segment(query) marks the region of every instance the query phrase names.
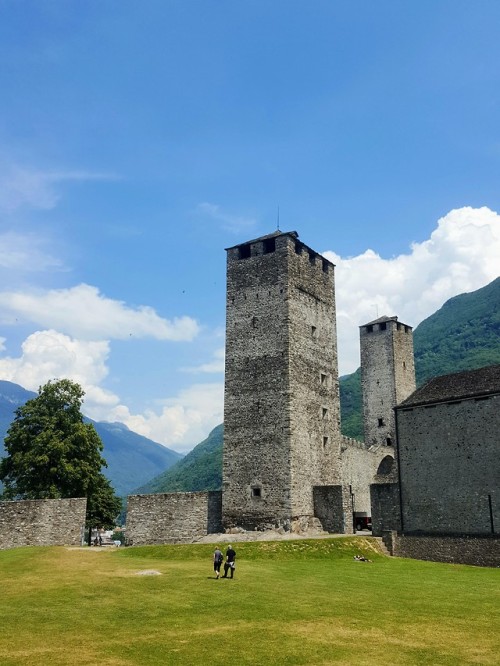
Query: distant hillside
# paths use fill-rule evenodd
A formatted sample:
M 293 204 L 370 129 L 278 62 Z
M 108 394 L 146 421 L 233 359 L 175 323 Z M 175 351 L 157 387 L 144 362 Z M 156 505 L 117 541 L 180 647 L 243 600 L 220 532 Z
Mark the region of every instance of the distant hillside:
M 96 422 L 88 419 L 95 427 L 104 445 L 103 455 L 109 466 L 102 471 L 111 482 L 117 494 L 121 496 L 128 494 L 136 487 L 152 478 L 182 459 L 182 455 L 157 443 L 129 430 L 125 425 L 118 423 Z M 4 448 L 3 441 L 8 429 L 14 418 L 16 408 L 22 405 L 28 400 L 36 397 L 36 393 L 27 390 L 16 384 L 5 381 L 0 381 L 0 456 L 4 456 Z
M 500 277 L 488 285 L 474 292 L 462 294 L 450 299 L 434 314 L 419 324 L 415 330 L 414 335 L 417 386 L 436 376 L 500 363 Z
M 206 439 L 198 445 L 180 461 L 172 467 L 135 490 L 134 493 L 143 494 L 166 492 L 189 491 L 216 490 L 221 488 L 222 480 L 222 457 L 223 425 L 221 424 L 212 430 Z
M 448 300 L 438 311 L 422 322 L 414 331 L 414 340 L 417 386 L 433 376 L 500 363 L 500 277 L 488 285 L 474 292 L 460 295 Z M 216 489 L 221 487 L 222 451 L 222 425 L 220 425 L 184 459 L 161 475 L 141 487 L 138 492 L 149 493 Z M 362 440 L 363 436 L 361 382 L 361 373 L 359 369 L 354 373 L 340 378 L 340 393 L 343 434 Z

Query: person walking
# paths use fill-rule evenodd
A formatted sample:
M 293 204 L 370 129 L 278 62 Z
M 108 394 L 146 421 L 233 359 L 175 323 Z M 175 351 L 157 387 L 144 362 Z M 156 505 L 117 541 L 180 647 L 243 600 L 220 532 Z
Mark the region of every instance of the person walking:
M 227 574 L 230 569 L 231 574 L 230 577 L 232 579 L 234 575 L 235 565 L 236 552 L 232 547 L 230 544 L 226 552 L 226 560 L 224 564 L 224 573 L 223 577 L 226 578 L 228 577 Z
M 216 575 L 216 578 L 219 579 L 220 573 L 220 569 L 224 558 L 222 553 L 218 546 L 216 546 L 213 557 L 213 565 L 214 571 Z

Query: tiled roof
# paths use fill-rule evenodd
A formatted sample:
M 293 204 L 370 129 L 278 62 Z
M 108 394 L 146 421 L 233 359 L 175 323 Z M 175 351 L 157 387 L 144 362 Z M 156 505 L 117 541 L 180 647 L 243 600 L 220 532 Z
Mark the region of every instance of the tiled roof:
M 500 365 L 493 365 L 474 370 L 465 371 L 437 377 L 430 380 L 407 398 L 396 408 L 401 408 L 426 404 L 483 396 L 500 393 Z

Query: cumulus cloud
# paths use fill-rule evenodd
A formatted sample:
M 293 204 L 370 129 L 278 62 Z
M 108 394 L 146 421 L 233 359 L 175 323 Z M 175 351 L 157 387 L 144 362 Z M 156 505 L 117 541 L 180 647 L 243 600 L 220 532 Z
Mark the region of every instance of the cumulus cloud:
M 59 270 L 63 268 L 62 262 L 56 258 L 47 250 L 48 240 L 32 232 L 24 234 L 11 231 L 0 233 L 0 269 L 5 269 L 9 271 L 13 271 L 38 272 L 50 270 Z
M 384 315 L 397 315 L 404 323 L 415 326 L 443 305 L 446 300 L 460 293 L 476 290 L 498 277 L 500 262 L 500 216 L 486 207 L 478 209 L 466 207 L 451 211 L 437 222 L 437 227 L 429 239 L 421 243 L 413 243 L 409 253 L 386 259 L 370 249 L 358 256 L 343 258 L 332 251 L 323 252 L 324 256 L 336 264 L 337 323 L 339 343 L 339 366 L 340 374 L 352 373 L 359 365 L 359 341 L 358 326 Z
M 130 307 L 120 301 L 110 299 L 101 294 L 97 288 L 86 284 L 81 284 L 73 288 L 35 292 L 0 292 L 0 319 L 6 324 L 15 319 L 19 321 L 31 322 L 44 327 L 54 329 L 78 338 L 91 339 L 125 339 L 131 336 L 156 338 L 162 340 L 181 341 L 190 341 L 199 333 L 199 325 L 195 320 L 187 316 L 177 317 L 172 320 L 163 319 L 149 306 Z
M 21 356 L 16 358 L 8 357 L 0 358 L 0 378 L 19 384 L 30 390 L 36 390 L 49 379 L 58 378 L 69 378 L 79 383 L 86 389 L 103 381 L 108 373 L 106 363 L 109 353 L 109 344 L 105 341 L 88 341 L 76 340 L 54 330 L 46 330 L 33 333 L 23 342 Z
M 115 180 L 116 176 L 112 174 L 81 171 L 46 171 L 14 165 L 0 165 L 0 209 L 9 212 L 25 207 L 46 210 L 53 209 L 57 204 L 60 198 L 59 186 L 63 183 L 69 181 L 80 182 L 94 180 Z
M 214 351 L 211 361 L 207 362 L 197 366 L 183 368 L 184 372 L 193 373 L 223 373 L 225 368 L 224 369 L 225 357 L 225 348 L 221 348 Z
M 133 414 L 123 405 L 118 405 L 108 413 L 108 420 L 115 420 L 124 423 L 132 430 L 149 438 L 168 446 L 173 446 L 178 452 L 187 452 L 206 437 L 209 431 L 223 421 L 223 382 L 218 383 L 195 384 L 173 396 L 160 402 L 158 411 L 148 410 L 141 414 Z
M 224 230 L 234 233 L 246 233 L 256 226 L 257 221 L 253 218 L 240 216 L 228 213 L 222 210 L 219 205 L 204 202 L 197 205 L 197 211 L 220 223 L 220 224 Z

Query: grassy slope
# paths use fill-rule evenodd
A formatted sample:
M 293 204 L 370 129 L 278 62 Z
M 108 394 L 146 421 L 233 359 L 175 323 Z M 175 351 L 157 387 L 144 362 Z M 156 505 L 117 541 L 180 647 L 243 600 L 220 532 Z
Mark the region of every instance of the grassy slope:
M 211 565 L 212 545 L 142 547 L 104 552 L 50 548 L 19 549 L 0 553 L 1 609 L 0 662 L 4 666 L 70 666 L 83 663 L 115 666 L 222 663 L 249 664 L 278 664 L 437 665 L 497 664 L 500 651 L 499 570 L 387 558 L 374 553 L 371 539 L 357 537 L 311 541 L 266 542 L 237 544 L 237 567 L 235 581 L 214 580 Z M 362 551 L 374 561 L 370 564 L 353 562 L 353 554 Z M 161 576 L 136 576 L 140 570 L 157 570 Z

